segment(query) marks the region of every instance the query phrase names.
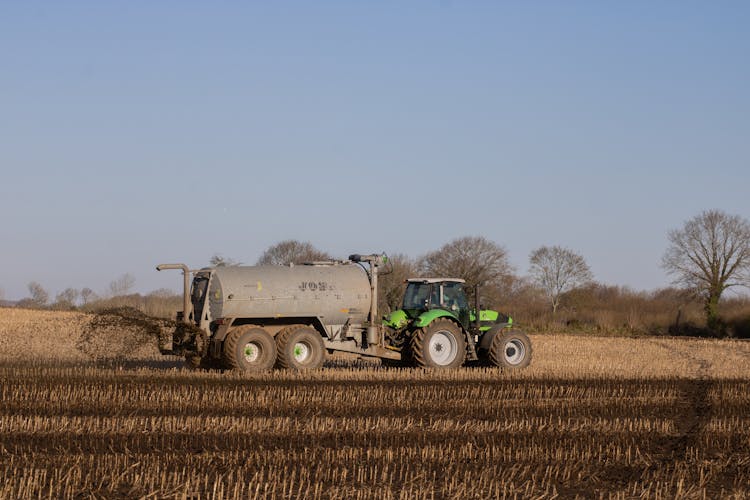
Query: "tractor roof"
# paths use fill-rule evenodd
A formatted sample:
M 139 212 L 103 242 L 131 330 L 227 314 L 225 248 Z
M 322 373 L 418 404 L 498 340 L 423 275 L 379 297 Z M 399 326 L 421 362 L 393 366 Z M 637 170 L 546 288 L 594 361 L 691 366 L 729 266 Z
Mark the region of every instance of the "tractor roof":
M 437 283 L 448 282 L 465 283 L 465 279 L 453 278 L 411 278 L 406 280 L 408 282 L 425 283 Z

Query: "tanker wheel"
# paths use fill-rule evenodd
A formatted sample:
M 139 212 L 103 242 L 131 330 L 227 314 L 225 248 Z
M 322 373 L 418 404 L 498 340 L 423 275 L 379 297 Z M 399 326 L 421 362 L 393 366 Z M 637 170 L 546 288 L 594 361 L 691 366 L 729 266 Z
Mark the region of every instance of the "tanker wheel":
M 224 341 L 223 352 L 223 360 L 227 367 L 231 369 L 245 371 L 259 371 L 271 369 L 276 361 L 276 345 L 272 336 L 266 330 L 255 326 L 247 325 L 231 330 Z
M 278 367 L 283 369 L 300 370 L 316 369 L 321 368 L 325 360 L 326 352 L 321 335 L 314 329 L 310 327 L 299 325 L 300 326 L 290 327 L 283 330 L 277 335 L 276 340 L 277 349 L 278 353 L 277 362 Z
M 495 366 L 507 369 L 518 369 L 527 367 L 530 364 L 532 356 L 532 346 L 530 340 L 526 334 L 518 330 L 511 330 L 501 335 L 497 334 L 493 339 L 488 354 L 488 358 L 491 364 Z
M 464 363 L 466 354 L 466 346 L 463 332 L 457 324 L 447 319 L 439 319 L 432 322 L 428 327 L 415 331 L 410 343 L 410 352 L 414 364 L 419 367 L 449 369 L 458 368 Z

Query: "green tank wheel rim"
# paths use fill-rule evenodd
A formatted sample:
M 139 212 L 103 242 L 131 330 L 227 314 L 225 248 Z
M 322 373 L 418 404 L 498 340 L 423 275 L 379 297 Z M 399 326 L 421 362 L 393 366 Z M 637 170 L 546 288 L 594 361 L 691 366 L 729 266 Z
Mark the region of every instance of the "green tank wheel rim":
M 244 346 L 243 351 L 245 360 L 250 363 L 256 362 L 262 353 L 263 347 L 259 343 L 255 342 L 249 342 Z
M 295 360 L 299 363 L 305 363 L 311 354 L 311 347 L 305 342 L 298 342 L 294 344 L 293 351 L 293 356 Z

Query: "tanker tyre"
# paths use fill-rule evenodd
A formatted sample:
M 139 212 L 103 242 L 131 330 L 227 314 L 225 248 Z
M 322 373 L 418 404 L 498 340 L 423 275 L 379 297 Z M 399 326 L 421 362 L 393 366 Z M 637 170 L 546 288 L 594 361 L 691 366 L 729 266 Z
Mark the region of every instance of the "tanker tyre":
M 466 345 L 463 331 L 456 323 L 447 319 L 437 319 L 425 328 L 416 330 L 411 340 L 409 349 L 413 363 L 418 367 L 425 368 L 454 369 L 463 365 L 466 355 Z
M 530 340 L 526 334 L 519 330 L 511 330 L 501 335 L 497 334 L 493 339 L 488 352 L 488 359 L 491 365 L 505 369 L 519 369 L 527 367 L 530 363 L 532 358 L 532 346 Z
M 223 351 L 223 361 L 227 368 L 235 370 L 251 372 L 269 370 L 273 367 L 276 360 L 276 345 L 272 336 L 265 329 L 248 325 L 239 327 L 230 331 L 224 342 Z
M 278 354 L 277 359 L 277 366 L 282 369 L 295 370 L 314 370 L 322 367 L 326 357 L 326 351 L 321 335 L 313 328 L 301 325 L 283 329 L 276 337 L 276 342 Z

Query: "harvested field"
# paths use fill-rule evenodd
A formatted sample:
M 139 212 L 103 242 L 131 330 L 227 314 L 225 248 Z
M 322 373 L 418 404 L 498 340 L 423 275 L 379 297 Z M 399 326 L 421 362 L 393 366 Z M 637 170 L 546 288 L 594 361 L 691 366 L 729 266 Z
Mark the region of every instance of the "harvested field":
M 327 369 L 310 373 L 271 372 L 259 375 L 187 371 L 159 357 L 154 345 L 132 348 L 149 336 L 134 330 L 119 333 L 89 327 L 102 319 L 82 314 L 0 310 L 0 395 L 0 498 L 75 497 L 118 498 L 333 498 L 650 497 L 748 497 L 750 493 L 750 343 L 662 338 L 598 338 L 535 335 L 533 366 L 519 373 L 467 368 L 450 372 L 381 368 L 358 362 L 332 362 Z M 98 346 L 94 355 L 78 347 L 82 338 Z M 109 350 L 108 340 L 124 347 Z

